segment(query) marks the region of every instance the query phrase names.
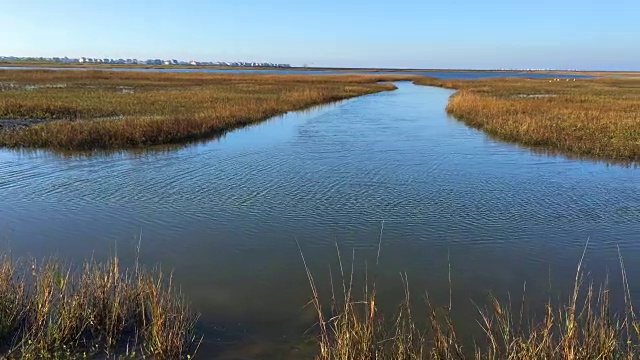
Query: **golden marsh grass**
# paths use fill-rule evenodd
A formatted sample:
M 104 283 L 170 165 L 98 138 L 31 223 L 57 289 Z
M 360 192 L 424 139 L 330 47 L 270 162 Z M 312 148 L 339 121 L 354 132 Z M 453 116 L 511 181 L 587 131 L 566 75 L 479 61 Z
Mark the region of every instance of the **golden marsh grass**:
M 381 80 L 397 80 L 400 76 L 334 75 L 211 74 L 203 73 L 172 73 L 92 70 L 88 71 L 5 70 L 0 73 L 0 119 L 26 119 L 46 120 L 44 122 L 25 127 L 13 127 L 0 132 L 0 144 L 9 147 L 36 147 L 75 150 L 130 148 L 181 142 L 211 136 L 226 130 L 257 122 L 285 112 L 371 93 L 395 89 L 393 85 L 377 83 Z
M 499 139 L 532 147 L 573 155 L 616 161 L 640 161 L 640 78 L 553 79 L 502 78 L 471 80 L 440 80 L 424 78 L 417 80 L 419 84 L 440 86 L 458 90 L 447 106 L 447 111 L 470 126 L 480 129 Z

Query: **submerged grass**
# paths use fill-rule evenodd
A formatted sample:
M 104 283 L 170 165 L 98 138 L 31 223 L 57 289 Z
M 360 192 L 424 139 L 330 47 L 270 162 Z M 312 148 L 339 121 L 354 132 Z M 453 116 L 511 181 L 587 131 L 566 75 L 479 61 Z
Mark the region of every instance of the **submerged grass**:
M 555 79 L 534 79 L 512 78 L 468 80 L 441 80 L 422 78 L 416 83 L 460 90 L 449 101 L 447 111 L 470 126 L 480 129 L 499 139 L 546 150 L 599 159 L 640 162 L 640 78 Z
M 388 359 L 403 360 L 436 359 L 450 360 L 457 359 L 564 359 L 568 360 L 589 359 L 637 359 L 640 354 L 640 322 L 632 304 L 626 274 L 620 257 L 626 307 L 620 315 L 614 314 L 610 300 L 610 292 L 606 283 L 599 287 L 585 283 L 582 260 L 578 264 L 573 291 L 567 301 L 554 304 L 550 300 L 546 305 L 544 314 L 537 320 L 524 314 L 524 297 L 522 308 L 518 310 L 510 304 L 501 303 L 496 297 L 489 297 L 489 306 L 485 308 L 478 307 L 478 318 L 468 320 L 477 322 L 485 336 L 469 348 L 464 347 L 470 341 L 462 341 L 457 334 L 456 327 L 451 319 L 452 306 L 434 307 L 426 295 L 427 318 L 426 327 L 420 327 L 411 312 L 410 293 L 406 275 L 402 277 L 405 291 L 404 300 L 399 306 L 396 317 L 389 319 L 379 312 L 376 299 L 375 282 L 366 286 L 360 298 L 353 294 L 353 273 L 345 274 L 340 260 L 340 275 L 343 280 L 343 297 L 336 297 L 336 289 L 332 290 L 332 300 L 329 311 L 325 308 L 314 279 L 305 262 L 305 267 L 313 295 L 310 303 L 317 309 L 318 360 L 355 360 Z
M 34 119 L 47 121 L 27 126 L 5 126 L 5 130 L 0 132 L 0 146 L 15 147 L 36 147 L 75 150 L 130 148 L 161 144 L 175 143 L 212 136 L 226 130 L 257 122 L 285 112 L 366 94 L 395 89 L 393 85 L 377 83 L 382 80 L 398 80 L 401 76 L 346 75 L 295 75 L 251 74 L 173 73 L 120 71 L 98 71 L 0 70 L 0 123 L 11 124 L 8 119 Z
M 51 359 L 84 358 L 99 355 L 114 358 L 118 356 L 133 358 L 177 359 L 190 357 L 196 349 L 197 343 L 194 328 L 197 317 L 189 308 L 183 297 L 172 284 L 171 277 L 167 277 L 160 271 L 148 271 L 137 266 L 132 270 L 122 270 L 117 257 L 103 263 L 88 260 L 80 269 L 74 269 L 55 260 L 37 261 L 15 260 L 4 254 L 0 258 L 0 359 Z

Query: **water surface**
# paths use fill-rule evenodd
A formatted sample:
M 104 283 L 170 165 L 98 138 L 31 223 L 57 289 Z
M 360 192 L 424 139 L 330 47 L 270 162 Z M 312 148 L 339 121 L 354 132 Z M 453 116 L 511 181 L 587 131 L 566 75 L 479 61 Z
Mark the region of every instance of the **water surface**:
M 313 324 L 313 312 L 302 308 L 310 294 L 295 240 L 299 241 L 322 290 L 327 290 L 329 265 L 336 265 L 335 243 L 341 247 L 344 260 L 349 263 L 354 248 L 358 267 L 372 270 L 382 225 L 382 254 L 377 272 L 382 308 L 392 309 L 400 295 L 400 272 L 407 272 L 418 304 L 427 288 L 435 302 L 446 305 L 449 295 L 447 275 L 450 261 L 456 318 L 473 329 L 471 298 L 481 303 L 489 290 L 503 298 L 521 293 L 525 282 L 531 301 L 560 296 L 568 287 L 583 247 L 589 239 L 586 265 L 598 277 L 610 270 L 612 287 L 619 286 L 616 245 L 621 247 L 631 280 L 640 276 L 640 170 L 634 167 L 545 155 L 491 139 L 446 115 L 444 109 L 451 90 L 398 83 L 399 90 L 370 95 L 303 112 L 293 113 L 228 134 L 219 139 L 173 149 L 94 155 L 63 156 L 41 151 L 0 151 L 0 240 L 15 253 L 42 256 L 54 254 L 77 261 L 93 256 L 103 257 L 117 250 L 124 262 L 133 260 L 135 247 L 142 238 L 141 261 L 175 270 L 175 277 L 202 316 L 202 326 L 207 335 L 202 355 L 226 358 L 303 357 L 309 353 L 300 335 Z

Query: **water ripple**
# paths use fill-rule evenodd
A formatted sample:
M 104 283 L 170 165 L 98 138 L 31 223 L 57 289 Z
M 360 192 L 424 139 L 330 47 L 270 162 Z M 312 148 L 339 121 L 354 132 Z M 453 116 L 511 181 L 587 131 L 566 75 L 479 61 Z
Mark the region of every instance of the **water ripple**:
M 416 283 L 440 283 L 435 277 L 446 269 L 447 253 L 452 254 L 455 282 L 469 284 L 468 293 L 490 286 L 507 290 L 519 279 L 555 269 L 567 275 L 588 237 L 595 252 L 593 263 L 607 267 L 617 265 L 616 245 L 624 249 L 630 273 L 640 265 L 640 175 L 636 169 L 537 154 L 513 145 L 497 142 L 447 116 L 444 110 L 450 91 L 401 83 L 398 91 L 366 96 L 302 113 L 294 113 L 226 135 L 221 139 L 176 150 L 140 154 L 122 153 L 89 157 L 61 157 L 44 152 L 0 151 L 0 238 L 10 238 L 15 249 L 38 254 L 57 252 L 82 258 L 99 251 L 134 247 L 142 232 L 148 261 L 175 268 L 195 302 L 243 319 L 243 300 L 258 297 L 265 303 L 250 305 L 263 316 L 287 313 L 300 306 L 288 300 L 304 298 L 307 290 L 303 277 L 296 277 L 300 266 L 293 238 L 297 238 L 318 262 L 334 258 L 334 241 L 366 254 L 376 247 L 380 224 L 384 221 L 384 265 L 380 273 L 396 280 L 398 272 L 408 270 Z M 224 291 L 229 302 L 220 304 L 215 292 Z M 287 291 L 273 291 L 273 284 L 287 283 Z

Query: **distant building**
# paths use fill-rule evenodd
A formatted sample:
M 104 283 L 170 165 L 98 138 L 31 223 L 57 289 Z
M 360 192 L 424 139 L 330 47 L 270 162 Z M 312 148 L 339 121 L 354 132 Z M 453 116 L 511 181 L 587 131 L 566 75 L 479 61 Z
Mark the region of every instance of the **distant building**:
M 44 61 L 53 62 L 90 64 L 97 63 L 122 64 L 157 65 L 182 65 L 205 66 L 222 66 L 245 67 L 269 67 L 288 68 L 292 66 L 288 64 L 280 64 L 265 62 L 253 62 L 237 61 L 233 62 L 213 61 L 197 61 L 193 60 L 189 62 L 175 59 L 162 60 L 160 59 L 152 59 L 142 60 L 129 58 L 123 59 L 81 57 L 77 58 L 61 57 L 26 57 L 4 56 L 0 56 L 0 61 Z M 537 71 L 533 69 L 529 71 Z

